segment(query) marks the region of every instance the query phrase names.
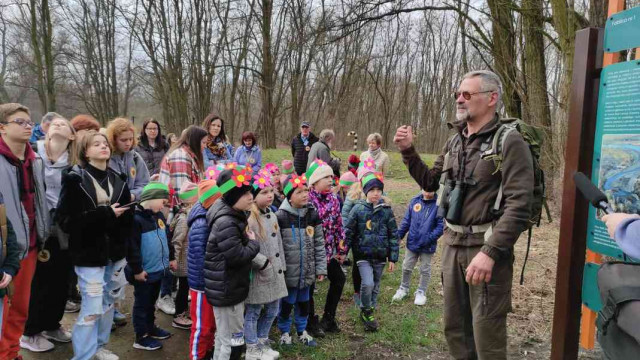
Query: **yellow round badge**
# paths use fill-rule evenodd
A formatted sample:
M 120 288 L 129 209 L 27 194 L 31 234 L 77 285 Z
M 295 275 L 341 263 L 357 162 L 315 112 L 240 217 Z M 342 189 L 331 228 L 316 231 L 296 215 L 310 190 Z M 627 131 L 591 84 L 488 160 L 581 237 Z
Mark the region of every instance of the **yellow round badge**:
M 165 228 L 165 223 L 160 219 L 158 219 L 158 226 L 159 228 L 164 230 Z
M 306 146 L 305 149 L 305 151 L 309 152 L 311 148 L 308 146 Z
M 135 167 L 131 167 L 130 170 L 130 174 L 132 178 L 135 178 L 136 174 L 136 169 Z
M 414 205 L 413 210 L 416 212 L 420 212 L 422 208 L 421 204 L 419 203 L 418 203 Z
M 366 227 L 368 230 L 372 230 L 372 225 L 371 220 L 368 220 L 366 223 Z
M 306 228 L 306 232 L 308 236 L 312 237 L 314 234 L 314 228 L 311 226 L 307 226 Z

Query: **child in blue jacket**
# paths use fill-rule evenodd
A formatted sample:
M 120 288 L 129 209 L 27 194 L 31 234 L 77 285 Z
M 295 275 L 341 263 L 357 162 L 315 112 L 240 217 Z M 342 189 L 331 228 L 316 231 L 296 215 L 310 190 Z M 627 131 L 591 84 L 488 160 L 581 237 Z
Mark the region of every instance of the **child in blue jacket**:
M 161 343 L 157 341 L 169 338 L 171 334 L 155 325 L 155 303 L 159 296 L 162 278 L 170 269 L 175 271 L 177 267 L 173 249 L 168 239 L 166 222 L 161 211 L 169 203 L 170 193 L 167 185 L 156 182 L 152 182 L 144 187 L 140 197 L 141 202 L 135 213 L 133 234 L 129 242 L 127 250 L 127 265 L 125 272 L 128 281 L 134 285 L 134 301 L 132 317 L 135 334 L 134 348 L 144 350 L 156 350 L 162 347 Z
M 420 282 L 415 297 L 414 304 L 421 306 L 426 304 L 426 292 L 431 274 L 431 263 L 432 257 L 436 250 L 438 238 L 443 234 L 443 219 L 437 215 L 436 196 L 434 192 L 423 191 L 410 201 L 409 205 L 398 231 L 398 238 L 402 239 L 408 232 L 405 257 L 402 268 L 402 281 L 400 286 L 391 301 L 400 301 L 408 295 L 412 272 L 419 258 L 420 261 Z

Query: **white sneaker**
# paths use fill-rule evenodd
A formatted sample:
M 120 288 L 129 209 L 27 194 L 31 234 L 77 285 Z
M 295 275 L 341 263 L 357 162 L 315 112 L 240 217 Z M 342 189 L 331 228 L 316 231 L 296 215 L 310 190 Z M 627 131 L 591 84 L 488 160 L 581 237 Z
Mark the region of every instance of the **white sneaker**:
M 392 298 L 392 302 L 400 301 L 404 299 L 408 294 L 407 289 L 400 287 L 396 292 Z
M 174 315 L 175 313 L 175 305 L 170 295 L 165 295 L 165 296 L 158 300 L 156 304 L 157 308 L 163 312 L 168 315 Z
M 61 327 L 53 331 L 44 331 L 40 334 L 46 339 L 55 341 L 61 343 L 68 343 L 72 341 L 72 336 L 71 332 L 68 331 Z
M 270 356 L 274 359 L 278 359 L 280 355 L 281 354 L 277 351 L 276 351 L 271 348 L 271 340 L 267 338 L 263 338 L 265 339 L 259 339 L 259 346 L 262 348 L 263 352 Z
M 282 334 L 280 340 L 280 345 L 292 345 L 292 339 L 291 335 L 287 332 Z
M 427 300 L 425 293 L 421 290 L 417 290 L 415 293 L 415 299 L 414 304 L 420 306 L 422 306 L 426 304 Z
M 55 345 L 49 341 L 44 337 L 40 334 L 37 334 L 33 336 L 22 336 L 20 339 L 20 347 L 35 353 L 46 352 L 54 349 Z
M 270 356 L 265 352 L 263 348 L 256 344 L 257 345 L 247 345 L 246 351 L 245 360 L 273 360 L 274 358 Z
M 108 350 L 103 347 L 102 347 L 100 348 L 99 348 L 95 355 L 93 359 L 98 360 L 119 360 L 119 357 L 115 354 L 109 350 Z
M 299 339 L 302 344 L 306 346 L 312 347 L 316 347 L 317 345 L 317 343 L 315 339 L 310 335 L 308 333 L 305 329 L 301 335 L 299 335 Z

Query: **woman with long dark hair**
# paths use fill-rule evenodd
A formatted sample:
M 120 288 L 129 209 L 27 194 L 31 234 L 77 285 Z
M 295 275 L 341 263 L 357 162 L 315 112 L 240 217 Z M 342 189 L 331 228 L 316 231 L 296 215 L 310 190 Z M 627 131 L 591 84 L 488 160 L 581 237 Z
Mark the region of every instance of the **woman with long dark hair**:
M 225 133 L 224 122 L 219 116 L 212 113 L 210 114 L 204 119 L 202 127 L 207 131 L 207 140 L 206 147 L 203 152 L 206 166 L 212 166 L 220 163 L 224 164 L 232 160 L 233 145 L 229 144 L 228 139 Z
M 159 182 L 167 184 L 177 195 L 185 182 L 189 181 L 195 184 L 199 183 L 204 177 L 204 170 L 203 151 L 207 141 L 207 132 L 203 129 L 194 125 L 192 125 L 183 131 L 180 137 L 168 152 L 162 161 L 159 179 Z M 175 304 L 171 295 L 172 276 L 170 275 L 163 278 L 160 297 L 156 305 L 160 310 L 169 315 L 175 315 Z M 171 200 L 172 207 L 178 204 L 174 196 Z
M 183 131 L 180 137 L 167 153 L 161 164 L 159 181 L 166 184 L 177 193 L 185 179 L 197 184 L 204 176 L 205 161 L 203 159 L 203 150 L 207 143 L 207 133 L 203 128 L 192 125 Z
M 139 143 L 135 149 L 142 157 L 147 166 L 150 177 L 160 173 L 160 165 L 162 160 L 169 148 L 169 145 L 162 133 L 161 127 L 158 121 L 152 118 L 149 118 L 144 121 Z

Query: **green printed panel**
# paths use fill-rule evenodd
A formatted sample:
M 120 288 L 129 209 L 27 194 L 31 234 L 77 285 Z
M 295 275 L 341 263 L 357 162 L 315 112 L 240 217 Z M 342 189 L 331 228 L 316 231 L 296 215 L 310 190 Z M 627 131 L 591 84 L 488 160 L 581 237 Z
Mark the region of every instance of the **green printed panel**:
M 595 312 L 599 312 L 602 307 L 599 290 L 597 284 L 597 273 L 600 267 L 600 265 L 592 263 L 586 263 L 585 266 L 583 276 L 582 299 L 583 304 Z
M 597 111 L 597 118 L 591 179 L 606 195 L 613 209 L 617 212 L 640 214 L 640 61 L 629 61 L 608 66 L 602 70 Z M 595 208 L 591 207 L 588 222 L 587 246 L 590 250 L 622 260 L 626 260 L 624 255 L 614 240 L 610 238 L 606 228 Z
M 606 23 L 604 41 L 604 50 L 607 52 L 617 52 L 622 50 L 634 48 L 640 46 L 640 7 L 636 7 L 615 14 L 609 17 Z

